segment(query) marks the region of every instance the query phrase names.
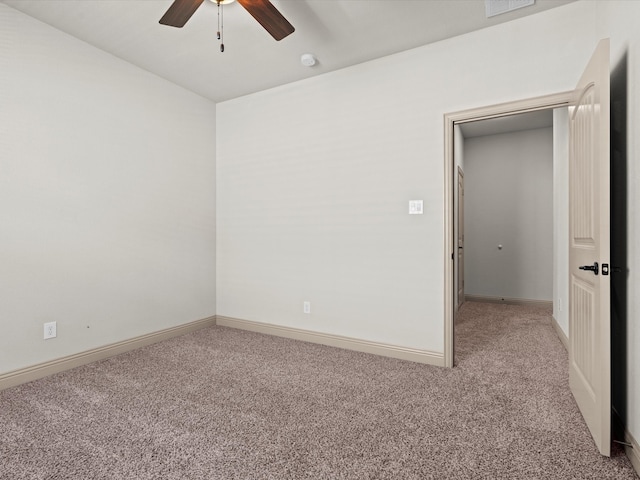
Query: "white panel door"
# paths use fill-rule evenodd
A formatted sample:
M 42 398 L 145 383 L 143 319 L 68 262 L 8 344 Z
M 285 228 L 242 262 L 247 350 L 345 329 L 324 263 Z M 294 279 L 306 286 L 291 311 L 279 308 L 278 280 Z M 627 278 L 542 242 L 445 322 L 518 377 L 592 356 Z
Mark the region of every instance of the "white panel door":
M 570 206 L 569 218 L 570 228 L 570 252 L 569 256 L 570 286 L 569 334 L 570 344 L 570 387 L 601 454 L 609 456 L 611 438 L 610 351 L 609 202 L 609 39 L 604 39 L 599 43 L 576 88 L 574 101 L 570 109 L 570 157 L 569 180 Z
M 458 229 L 457 227 L 458 238 L 457 242 L 458 246 L 458 273 L 457 277 L 458 281 L 458 307 L 462 305 L 465 301 L 464 294 L 464 177 L 462 169 L 458 166 L 458 200 L 457 204 L 458 208 Z

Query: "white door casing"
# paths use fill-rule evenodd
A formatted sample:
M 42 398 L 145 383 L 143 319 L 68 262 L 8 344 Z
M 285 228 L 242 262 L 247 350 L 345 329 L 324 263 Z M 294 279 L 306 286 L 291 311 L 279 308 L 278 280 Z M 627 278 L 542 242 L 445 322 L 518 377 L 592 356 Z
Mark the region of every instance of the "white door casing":
M 608 274 L 609 258 L 609 86 L 609 39 L 604 39 L 599 43 L 576 88 L 573 105 L 569 107 L 570 125 L 569 204 L 569 270 L 570 274 L 569 301 L 569 352 L 570 388 L 601 454 L 610 456 L 611 428 L 610 371 L 610 278 Z M 597 271 L 579 269 L 586 267 L 594 267 L 597 262 Z

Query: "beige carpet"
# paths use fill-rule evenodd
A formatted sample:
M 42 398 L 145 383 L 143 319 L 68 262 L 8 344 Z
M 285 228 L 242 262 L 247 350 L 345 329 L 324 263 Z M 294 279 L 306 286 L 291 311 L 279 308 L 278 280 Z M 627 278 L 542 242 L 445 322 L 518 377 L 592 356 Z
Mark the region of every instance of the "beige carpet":
M 636 479 L 628 459 L 617 449 L 611 459 L 599 456 L 568 389 L 567 354 L 553 331 L 548 311 L 504 305 L 466 304 L 456 329 L 458 362 L 455 369 L 443 369 L 220 327 L 210 328 L 84 367 L 0 392 L 0 479 L 565 479 Z

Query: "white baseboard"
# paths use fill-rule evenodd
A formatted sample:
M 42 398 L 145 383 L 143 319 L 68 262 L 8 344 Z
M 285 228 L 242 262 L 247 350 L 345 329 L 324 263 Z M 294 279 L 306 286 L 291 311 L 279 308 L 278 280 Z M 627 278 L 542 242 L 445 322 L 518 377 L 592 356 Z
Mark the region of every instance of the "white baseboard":
M 465 301 L 485 303 L 497 303 L 515 305 L 519 305 L 539 307 L 552 308 L 554 303 L 551 301 L 516 298 L 492 296 L 476 295 L 465 294 Z
M 625 452 L 635 470 L 640 478 L 640 445 L 632 435 L 627 431 L 625 431 L 625 441 L 633 446 L 631 447 L 625 445 Z
M 217 325 L 251 331 L 319 344 L 389 357 L 437 366 L 444 366 L 444 357 L 443 353 L 438 353 L 357 339 L 337 335 L 327 334 L 289 327 L 232 318 L 228 317 L 218 316 L 216 320 Z
M 569 340 L 567 336 L 559 325 L 555 318 L 552 315 L 552 324 L 561 342 L 564 346 L 567 351 L 569 350 Z
M 215 325 L 215 316 L 207 318 L 126 340 L 64 357 L 13 371 L 0 375 L 0 390 L 15 386 L 80 366 L 121 354 L 126 352 L 210 326 Z

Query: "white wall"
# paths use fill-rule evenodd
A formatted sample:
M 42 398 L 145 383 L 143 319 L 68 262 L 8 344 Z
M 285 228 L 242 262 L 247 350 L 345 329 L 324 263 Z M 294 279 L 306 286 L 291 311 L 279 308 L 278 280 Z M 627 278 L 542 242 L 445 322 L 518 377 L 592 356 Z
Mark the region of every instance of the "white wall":
M 215 306 L 215 107 L 212 103 L 16 11 L 0 3 L 0 293 L 0 374 L 5 372 L 214 315 Z M 43 341 L 43 322 L 57 321 L 58 338 Z
M 552 284 L 553 272 L 553 133 L 551 127 L 465 139 L 465 294 L 487 297 L 551 301 L 553 294 Z
M 218 315 L 307 329 L 443 353 L 444 179 L 443 114 L 449 112 L 572 89 L 596 44 L 594 7 L 588 3 L 576 3 L 536 15 L 292 84 L 218 104 L 218 243 Z M 409 199 L 424 199 L 425 214 L 417 217 L 406 214 Z M 302 301 L 312 302 L 312 315 L 302 314 Z
M 569 143 L 569 120 L 567 108 L 554 109 L 553 116 L 553 222 L 553 261 L 554 265 L 553 288 L 553 317 L 567 337 L 569 333 L 568 308 L 569 288 L 569 273 L 568 269 L 569 261 L 569 197 L 568 193 Z
M 454 161 L 456 166 L 459 167 L 464 171 L 464 137 L 461 130 L 460 125 L 454 125 Z

